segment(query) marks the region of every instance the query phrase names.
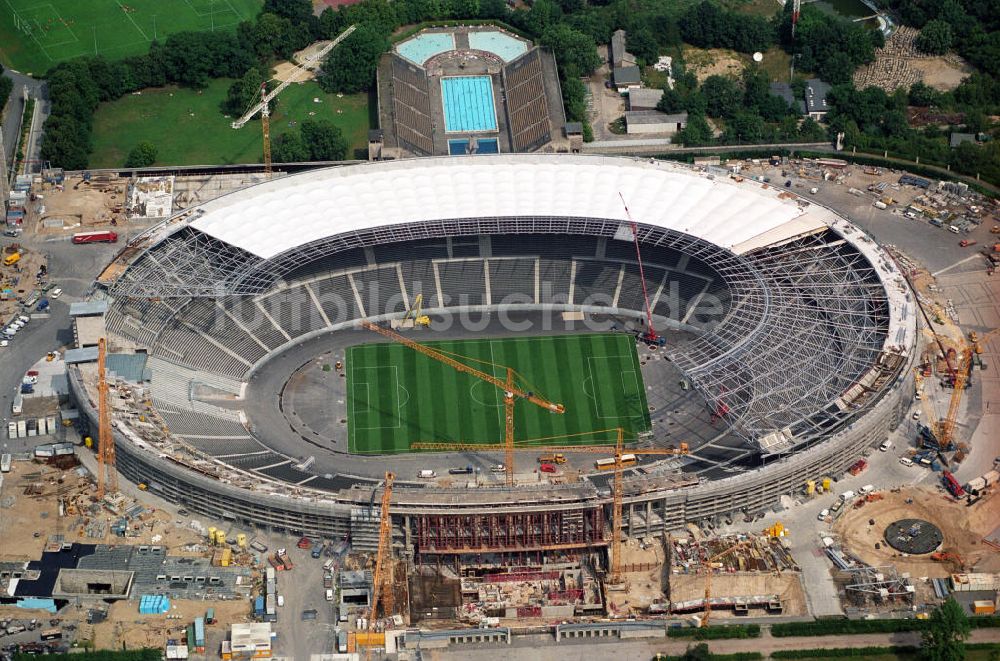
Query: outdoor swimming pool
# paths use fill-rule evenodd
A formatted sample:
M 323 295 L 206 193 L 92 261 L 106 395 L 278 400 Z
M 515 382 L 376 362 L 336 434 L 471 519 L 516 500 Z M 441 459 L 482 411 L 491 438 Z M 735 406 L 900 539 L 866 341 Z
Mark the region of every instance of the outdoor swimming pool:
M 468 34 L 470 47 L 473 49 L 487 51 L 495 54 L 506 62 L 512 61 L 527 51 L 526 43 L 505 33 L 497 31 L 475 31 Z
M 487 139 L 481 138 L 476 141 L 477 147 L 476 154 L 495 154 L 499 153 L 498 139 L 494 138 Z M 453 139 L 448 141 L 449 155 L 467 155 L 470 143 L 470 139 Z
M 497 130 L 497 120 L 495 111 L 491 78 L 487 76 L 463 76 L 441 78 L 442 98 L 446 132 L 476 132 Z
M 396 50 L 401 56 L 419 65 L 423 65 L 430 58 L 438 54 L 455 49 L 455 39 L 453 33 L 428 32 L 416 36 L 397 45 Z

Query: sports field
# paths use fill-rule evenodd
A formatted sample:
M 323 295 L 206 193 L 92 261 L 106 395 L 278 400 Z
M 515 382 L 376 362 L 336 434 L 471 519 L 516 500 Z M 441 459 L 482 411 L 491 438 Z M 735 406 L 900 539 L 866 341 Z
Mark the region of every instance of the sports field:
M 515 433 L 518 441 L 624 427 L 627 438 L 651 428 L 646 399 L 633 337 L 620 334 L 588 334 L 544 337 L 458 340 L 426 343 L 433 348 L 472 359 L 460 361 L 504 379 L 506 365 L 514 368 L 535 393 L 566 407 L 563 414 L 552 413 L 524 400 L 515 405 Z M 415 441 L 502 443 L 504 431 L 503 394 L 496 387 L 399 344 L 381 343 L 353 346 L 347 352 L 349 452 L 360 454 L 406 452 Z M 586 444 L 595 442 L 593 437 L 554 441 L 558 444 Z M 611 435 L 603 435 L 602 440 L 611 440 Z
M 253 18 L 260 10 L 263 0 L 95 0 L 0 0 L 0 58 L 4 65 L 26 73 L 43 74 L 52 64 L 78 56 L 99 54 L 111 59 L 145 53 L 153 39 L 163 40 L 169 34 L 184 31 L 233 30 L 239 22 Z
M 219 110 L 232 79 L 214 79 L 202 90 L 168 87 L 144 90 L 138 95 L 127 95 L 115 101 L 100 104 L 94 118 L 93 147 L 89 161 L 91 167 L 122 167 L 129 151 L 140 141 L 151 141 L 158 148 L 157 165 L 189 165 L 261 162 L 263 154 L 260 121 L 252 121 L 239 130 L 231 129 L 232 118 L 225 117 Z M 367 140 L 370 118 L 367 94 L 337 96 L 323 92 L 314 81 L 289 86 L 281 95 L 271 117 L 271 140 L 288 131 L 297 131 L 302 121 L 309 119 L 330 121 L 340 128 L 349 144 L 348 158 L 353 158 L 357 149 L 367 152 Z

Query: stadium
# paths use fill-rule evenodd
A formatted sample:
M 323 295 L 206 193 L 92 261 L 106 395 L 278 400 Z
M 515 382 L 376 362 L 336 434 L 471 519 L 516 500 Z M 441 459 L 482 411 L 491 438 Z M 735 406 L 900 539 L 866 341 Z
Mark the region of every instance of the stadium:
M 496 26 L 484 25 L 425 29 L 398 43 L 382 57 L 377 72 L 380 130 L 373 132 L 370 142 L 382 159 L 411 156 L 481 154 L 541 151 L 569 151 L 569 142 L 564 134 L 565 116 L 556 62 L 551 53 Z
M 514 420 L 518 442 L 555 437 L 561 445 L 612 443 L 611 429 L 625 428 L 628 447 L 639 459 L 625 472 L 623 534 L 639 538 L 697 521 L 761 511 L 811 480 L 842 472 L 898 425 L 913 393 L 914 301 L 893 261 L 869 236 L 831 210 L 766 184 L 667 162 L 577 155 L 502 154 L 390 161 L 316 170 L 245 188 L 175 215 L 130 241 L 98 278 L 90 304 L 102 310 L 111 351 L 143 364 L 114 379 L 114 423 L 118 470 L 130 481 L 196 512 L 240 525 L 326 537 L 349 535 L 355 548 L 371 549 L 379 538 L 374 489 L 387 469 L 397 473 L 391 509 L 396 546 L 421 560 L 470 554 L 563 552 L 607 546 L 612 500 L 608 474 L 594 464 L 603 455 L 566 453 L 567 464 L 543 475 L 533 455 L 518 454 L 514 488 L 490 468 L 505 458 L 495 447 L 504 434 L 502 392 L 362 327 L 364 321 L 467 360 L 499 377 L 513 367 L 534 392 L 566 407 L 561 415 L 521 401 Z M 81 411 L 96 425 L 95 366 L 80 362 L 69 375 Z M 645 290 L 660 344 L 636 341 L 647 330 Z M 691 452 L 677 456 L 643 456 L 641 452 L 684 443 Z M 418 442 L 465 443 L 451 452 L 413 451 Z M 419 301 L 430 327 L 409 323 Z M 452 477 L 450 467 L 472 471 Z

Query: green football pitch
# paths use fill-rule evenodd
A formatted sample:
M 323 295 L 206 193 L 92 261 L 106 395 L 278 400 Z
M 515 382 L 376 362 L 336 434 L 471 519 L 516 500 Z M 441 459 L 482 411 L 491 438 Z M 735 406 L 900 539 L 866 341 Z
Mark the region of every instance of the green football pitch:
M 0 57 L 4 65 L 27 73 L 42 74 L 55 63 L 78 56 L 99 54 L 111 59 L 144 53 L 155 38 L 161 41 L 169 34 L 181 31 L 233 31 L 239 22 L 251 19 L 259 12 L 264 0 L 96 0 L 0 0 Z
M 623 428 L 627 438 L 650 429 L 650 418 L 633 337 L 617 333 L 540 337 L 460 340 L 425 343 L 430 347 L 462 357 L 459 361 L 500 378 L 506 378 L 505 365 L 514 368 L 533 392 L 566 408 L 563 414 L 553 413 L 521 399 L 515 407 L 515 439 L 519 441 Z M 504 432 L 503 393 L 495 386 L 399 344 L 383 343 L 353 346 L 347 350 L 347 403 L 349 452 L 362 454 L 407 452 L 413 442 L 468 442 L 480 444 L 502 443 Z M 555 444 L 613 443 L 612 433 L 555 440 Z

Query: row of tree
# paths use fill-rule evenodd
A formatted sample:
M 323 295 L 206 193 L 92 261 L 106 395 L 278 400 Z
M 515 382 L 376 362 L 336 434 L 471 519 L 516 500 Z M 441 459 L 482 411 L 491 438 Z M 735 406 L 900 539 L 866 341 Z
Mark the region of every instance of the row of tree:
M 4 67 L 0 64 L 0 115 L 9 98 L 13 88 L 13 82 L 10 78 L 3 76 Z

